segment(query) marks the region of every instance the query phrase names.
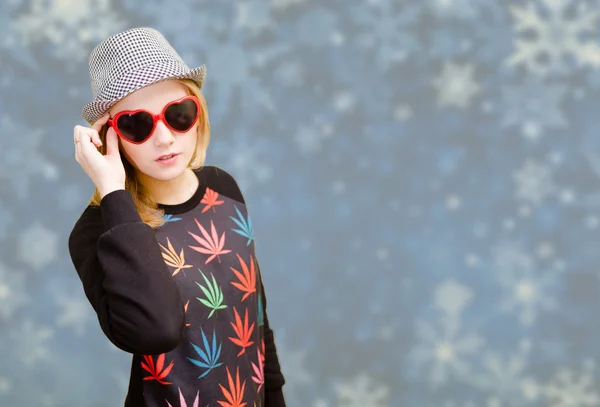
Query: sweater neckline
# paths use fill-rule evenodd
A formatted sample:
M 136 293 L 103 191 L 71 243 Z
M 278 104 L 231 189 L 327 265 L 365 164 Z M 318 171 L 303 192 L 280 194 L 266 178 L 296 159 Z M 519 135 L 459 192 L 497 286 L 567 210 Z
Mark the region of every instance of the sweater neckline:
M 181 214 L 192 210 L 199 205 L 201 200 L 204 196 L 206 189 L 206 185 L 202 181 L 200 177 L 200 169 L 194 171 L 199 181 L 198 187 L 194 193 L 189 199 L 184 202 L 177 204 L 158 204 L 158 208 L 164 210 L 165 214 Z

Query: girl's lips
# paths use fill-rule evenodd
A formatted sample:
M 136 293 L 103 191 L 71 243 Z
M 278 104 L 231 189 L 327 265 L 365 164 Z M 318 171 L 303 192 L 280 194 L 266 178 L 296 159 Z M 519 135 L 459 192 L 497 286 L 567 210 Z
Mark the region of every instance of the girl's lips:
M 170 158 L 166 159 L 162 159 L 160 158 L 155 161 L 157 162 L 164 165 L 169 165 L 174 163 L 177 159 L 179 155 L 180 154 L 175 154 Z M 166 155 L 162 157 L 165 157 L 169 155 Z

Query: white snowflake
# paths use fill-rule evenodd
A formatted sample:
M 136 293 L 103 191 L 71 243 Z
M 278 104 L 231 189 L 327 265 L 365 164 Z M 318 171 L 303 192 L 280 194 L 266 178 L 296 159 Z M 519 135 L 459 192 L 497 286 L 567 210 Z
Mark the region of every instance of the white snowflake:
M 288 87 L 301 86 L 304 82 L 303 74 L 304 70 L 303 66 L 299 63 L 290 59 L 285 59 L 280 62 L 273 69 L 273 74 L 274 78 L 278 79 L 284 86 Z
M 435 296 L 435 304 L 449 316 L 455 317 L 459 317 L 463 310 L 471 301 L 473 297 L 472 290 L 465 286 L 452 280 L 448 280 L 436 287 Z
M 295 35 L 297 45 L 304 45 L 315 48 L 329 47 L 330 43 L 326 41 L 339 32 L 339 24 L 340 16 L 331 11 L 322 9 L 311 8 L 302 13 L 294 20 L 293 31 Z
M 15 189 L 19 197 L 23 199 L 27 197 L 30 183 L 30 178 L 35 178 L 40 175 L 48 179 L 54 179 L 57 175 L 53 168 L 46 158 L 41 155 L 39 151 L 43 135 L 42 131 L 25 128 L 17 125 L 7 116 L 0 116 L 0 183 L 3 183 L 4 180 Z M 18 177 L 13 175 L 18 173 Z
M 48 229 L 38 222 L 37 222 L 21 232 L 18 241 L 18 254 L 21 261 L 36 270 L 38 270 L 56 261 L 58 249 L 58 236 L 56 232 Z
M 10 331 L 10 336 L 13 342 L 12 349 L 20 361 L 27 367 L 33 367 L 40 362 L 51 361 L 52 355 L 47 346 L 47 341 L 53 337 L 53 330 L 48 327 L 35 323 L 30 319 L 26 319 L 17 326 L 13 326 Z
M 433 85 L 437 88 L 438 94 L 437 101 L 440 106 L 453 106 L 464 109 L 470 106 L 472 98 L 480 92 L 480 86 L 474 81 L 474 66 L 470 64 L 461 65 L 447 62 L 438 76 L 433 81 Z
M 68 184 L 66 185 L 61 185 L 58 190 L 57 196 L 58 200 L 57 205 L 58 203 L 59 208 L 67 212 L 72 212 L 72 211 L 80 209 L 82 202 L 86 202 L 89 196 L 81 185 L 77 184 Z
M 263 65 L 274 58 L 288 51 L 289 46 L 283 45 L 274 46 L 254 51 L 248 50 L 236 39 L 227 42 L 216 44 L 207 55 L 206 64 L 215 68 L 207 77 L 207 81 L 214 85 L 213 107 L 210 114 L 221 120 L 229 109 L 237 103 L 241 103 L 245 113 L 245 118 L 249 120 L 255 120 L 265 111 L 275 111 L 275 104 L 270 94 L 251 71 L 256 67 Z M 234 95 L 239 91 L 239 98 L 234 102 Z M 253 58 L 249 57 L 252 51 Z
M 301 153 L 306 154 L 312 154 L 317 152 L 322 149 L 322 145 L 323 141 L 331 137 L 334 132 L 333 126 L 325 119 L 320 116 L 316 116 L 307 122 L 302 122 L 296 130 L 294 137 L 294 141 L 299 148 Z
M 521 343 L 517 352 L 509 355 L 502 355 L 492 352 L 486 352 L 482 358 L 484 370 L 482 373 L 474 375 L 469 378 L 470 383 L 487 392 L 491 392 L 494 396 L 493 398 L 503 405 L 525 405 L 533 401 L 537 400 L 540 394 L 540 387 L 533 378 L 526 376 L 526 370 L 528 366 L 528 362 L 527 358 L 532 348 L 530 340 L 523 340 Z
M 269 5 L 263 0 L 245 0 L 234 3 L 235 15 L 233 23 L 233 27 L 237 29 L 241 29 L 254 35 L 259 34 L 264 31 L 273 29 L 275 25 L 271 15 L 271 11 Z
M 217 35 L 232 31 L 230 17 L 226 19 L 222 10 L 213 7 L 216 3 L 205 2 L 196 0 L 179 0 L 174 8 L 170 0 L 144 0 L 144 7 L 140 7 L 139 0 L 120 0 L 121 5 L 133 15 L 141 16 L 151 21 L 151 25 L 163 34 L 175 48 L 189 66 L 198 66 L 205 62 L 206 50 L 218 49 Z M 217 67 L 207 64 L 207 80 L 213 72 L 212 68 Z
M 307 352 L 303 349 L 293 349 L 287 346 L 286 342 L 282 339 L 277 341 L 277 347 L 282 371 L 286 372 L 286 395 L 292 399 L 296 398 L 298 395 L 302 394 L 302 388 L 313 382 L 313 378 L 310 372 L 306 367 L 306 362 Z M 279 337 L 282 338 L 286 335 L 281 330 Z
M 0 262 L 0 318 L 5 321 L 9 321 L 17 311 L 30 301 L 30 299 L 26 292 L 26 283 L 25 276 L 22 270 L 9 269 L 9 267 Z
M 336 384 L 335 389 L 337 397 L 337 405 L 340 407 L 388 407 L 390 390 L 387 386 L 379 385 L 370 378 L 365 372 L 359 374 L 352 379 L 342 383 Z
M 113 5 L 111 0 L 29 0 L 29 6 L 25 12 L 17 16 L 13 23 L 13 29 L 18 32 L 24 44 L 28 46 L 40 43 L 49 43 L 53 46 L 52 50 L 55 55 L 61 58 L 82 60 L 88 57 L 89 48 L 124 27 L 124 21 Z M 68 69 L 76 64 L 66 64 Z
M 506 111 L 502 122 L 502 126 L 518 126 L 523 136 L 534 141 L 540 138 L 545 129 L 564 128 L 567 124 L 567 119 L 559 106 L 567 89 L 564 85 L 558 84 L 545 83 L 537 78 L 530 78 L 518 86 L 507 86 L 502 89 L 504 103 Z
M 557 308 L 557 301 L 548 294 L 557 283 L 557 277 L 563 271 L 555 268 L 544 269 L 543 271 L 538 271 L 532 257 L 528 255 L 517 246 L 510 243 L 502 243 L 493 248 L 494 273 L 505 293 L 504 297 L 500 305 L 501 311 L 518 313 L 520 322 L 524 325 L 532 325 L 540 311 L 551 311 Z
M 56 324 L 60 327 L 70 327 L 80 336 L 84 335 L 86 327 L 86 322 L 90 319 L 91 313 L 88 301 L 79 295 L 66 295 L 63 293 L 59 295 L 55 295 L 54 300 L 55 302 L 61 309 L 56 318 Z
M 349 111 L 355 107 L 357 100 L 356 96 L 350 91 L 344 91 L 340 92 L 334 96 L 334 100 L 333 105 L 336 111 L 341 114 Z
M 537 277 L 529 276 L 522 279 L 510 287 L 506 296 L 499 307 L 504 311 L 512 312 L 520 309 L 519 320 L 524 325 L 530 325 L 534 323 L 540 310 L 549 311 L 556 309 L 557 305 L 556 301 L 547 294 L 548 289 L 547 286 L 553 284 L 553 280 L 543 277 Z
M 239 104 L 244 118 L 249 121 L 258 121 L 265 110 L 275 111 L 275 104 L 270 94 L 257 76 L 255 71 L 262 71 L 265 65 L 277 58 L 290 52 L 292 46 L 281 43 L 272 43 L 268 45 L 252 46 L 246 43 L 245 29 L 252 29 L 254 16 L 245 14 L 246 6 L 242 5 L 235 19 L 240 29 L 231 29 L 235 23 L 220 4 L 201 2 L 194 0 L 180 0 L 174 8 L 168 0 L 146 0 L 141 9 L 137 0 L 123 0 L 124 7 L 134 12 L 139 13 L 152 20 L 152 25 L 167 37 L 189 66 L 197 66 L 205 63 L 208 68 L 207 73 L 206 86 L 210 87 L 212 96 L 209 111 L 212 121 L 217 122 L 224 119 L 231 109 Z M 256 2 L 265 17 L 268 10 L 262 3 Z M 256 0 L 248 0 L 248 13 L 254 13 L 250 6 Z M 183 31 L 187 35 L 179 35 Z
M 274 157 L 277 153 L 272 150 L 278 148 L 273 141 L 262 138 L 255 137 L 251 138 L 250 134 L 241 128 L 237 128 L 231 138 L 217 140 L 207 155 L 213 155 L 218 158 L 222 166 L 234 175 L 240 185 L 242 185 L 246 188 L 251 185 L 261 184 L 270 180 L 273 175 L 273 170 L 270 157 Z
M 411 106 L 409 105 L 403 104 L 399 104 L 394 110 L 393 115 L 394 119 L 399 122 L 404 122 L 410 119 L 413 115 L 413 111 Z
M 11 379 L 9 378 L 4 377 L 0 377 L 0 394 L 5 394 L 9 393 L 12 387 L 13 383 Z
M 13 47 L 15 42 L 14 35 L 14 30 L 11 29 L 11 17 L 16 9 L 20 6 L 21 0 L 6 0 L 0 3 L 0 48 Z
M 584 369 L 578 373 L 568 368 L 561 368 L 554 376 L 550 383 L 545 388 L 544 394 L 549 402 L 548 407 L 595 407 L 600 405 L 600 398 L 596 386 L 592 369 Z
M 532 258 L 517 245 L 511 242 L 502 242 L 495 245 L 492 249 L 492 259 L 495 273 L 500 276 L 513 276 L 516 270 L 524 269 L 528 270 L 534 267 Z
M 429 375 L 429 381 L 433 388 L 445 383 L 450 375 L 458 379 L 467 377 L 471 372 L 471 367 L 465 359 L 478 353 L 483 345 L 484 341 L 481 337 L 473 333 L 462 334 L 460 320 L 453 317 L 447 316 L 441 319 L 441 326 L 436 326 L 428 321 L 419 320 L 416 324 L 417 346 L 410 352 L 417 364 L 431 363 L 431 369 Z
M 516 196 L 532 204 L 537 205 L 541 203 L 546 198 L 555 191 L 555 187 L 553 183 L 551 172 L 549 167 L 540 163 L 534 159 L 527 159 L 522 167 L 515 171 L 514 176 L 516 184 Z
M 569 7 L 572 3 L 566 0 L 543 0 L 545 14 L 531 1 L 522 7 L 514 5 L 508 6 L 515 23 L 516 38 L 515 43 L 515 52 L 507 61 L 510 66 L 523 65 L 532 73 L 542 76 L 552 73 L 566 73 L 568 66 L 566 62 L 567 58 L 572 58 L 579 65 L 585 65 L 600 66 L 598 45 L 585 37 L 594 37 L 597 27 L 597 20 L 600 13 L 597 9 L 592 9 L 583 2 L 577 2 L 573 9 Z M 568 15 L 573 13 L 574 19 Z
M 449 17 L 459 19 L 468 19 L 468 20 L 476 18 L 480 15 L 482 6 L 489 2 L 486 0 L 428 0 L 429 6 L 436 15 L 440 17 Z
M 422 11 L 422 3 L 414 1 L 370 1 L 364 6 L 350 8 L 350 12 L 354 20 L 364 31 L 359 34 L 357 41 L 360 46 L 367 50 L 374 49 L 376 53 L 376 61 L 380 70 L 385 72 L 394 66 L 407 60 L 410 54 L 420 49 L 420 43 L 414 35 L 414 27 L 418 24 Z

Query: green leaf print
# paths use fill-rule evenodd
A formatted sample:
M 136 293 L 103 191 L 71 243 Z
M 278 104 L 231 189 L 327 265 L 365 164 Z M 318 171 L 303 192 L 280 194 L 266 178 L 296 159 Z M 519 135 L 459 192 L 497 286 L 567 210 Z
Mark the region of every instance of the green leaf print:
M 246 245 L 248 246 L 254 238 L 251 219 L 248 217 L 244 219 L 243 215 L 235 205 L 234 206 L 239 219 L 230 216 L 231 219 L 237 224 L 240 229 L 231 229 L 236 233 L 244 237 L 248 238 Z
M 258 324 L 259 326 L 263 326 L 264 323 L 263 306 L 261 298 L 261 296 L 259 293 L 258 298 Z
M 193 359 L 189 357 L 187 359 L 194 364 L 202 368 L 208 369 L 197 378 L 200 379 L 204 377 L 212 371 L 213 369 L 222 365 L 218 360 L 221 354 L 221 349 L 222 343 L 217 344 L 216 334 L 213 330 L 212 344 L 209 344 L 208 340 L 203 330 L 201 330 L 203 341 L 204 349 L 202 349 L 193 343 L 190 342 L 196 352 L 200 356 L 200 360 Z
M 212 317 L 212 316 L 216 310 L 223 309 L 227 308 L 227 305 L 223 304 L 223 294 L 222 290 L 218 285 L 214 276 L 211 274 L 212 278 L 212 282 L 208 279 L 200 269 L 198 269 L 202 275 L 206 284 L 206 288 L 197 282 L 196 283 L 201 289 L 207 298 L 205 299 L 197 297 L 200 302 L 212 310 L 208 318 Z

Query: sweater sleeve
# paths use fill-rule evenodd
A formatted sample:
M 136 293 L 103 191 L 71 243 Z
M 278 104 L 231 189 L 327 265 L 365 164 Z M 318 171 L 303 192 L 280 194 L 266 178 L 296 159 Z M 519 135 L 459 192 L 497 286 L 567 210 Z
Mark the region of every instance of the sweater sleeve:
M 185 316 L 180 293 L 164 261 L 153 228 L 142 222 L 130 193 L 123 189 L 106 194 L 99 207 L 89 206 L 79 218 L 69 236 L 68 246 L 72 261 L 82 283 L 86 296 L 97 315 L 101 329 L 113 344 L 126 352 L 140 354 L 158 354 L 170 351 L 178 345 L 184 328 Z
M 269 324 L 267 314 L 267 301 L 260 271 L 260 266 L 258 266 L 258 273 L 260 284 L 264 318 L 265 363 L 264 371 L 265 393 L 265 407 L 286 407 L 284 395 L 282 389 L 285 383 L 285 379 L 282 373 L 274 337 L 274 333 Z

